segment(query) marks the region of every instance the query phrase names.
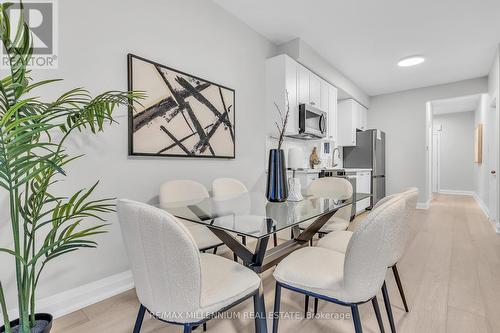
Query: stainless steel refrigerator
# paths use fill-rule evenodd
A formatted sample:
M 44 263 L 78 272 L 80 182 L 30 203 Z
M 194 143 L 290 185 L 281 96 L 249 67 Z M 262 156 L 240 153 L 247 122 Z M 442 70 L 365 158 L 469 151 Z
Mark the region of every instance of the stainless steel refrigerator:
M 377 203 L 381 198 L 385 197 L 386 192 L 385 173 L 385 133 L 375 129 L 362 131 L 357 131 L 356 146 L 343 148 L 343 166 L 345 169 L 354 168 L 367 168 L 372 169 L 372 181 L 371 192 L 372 196 L 371 201 L 371 207 Z

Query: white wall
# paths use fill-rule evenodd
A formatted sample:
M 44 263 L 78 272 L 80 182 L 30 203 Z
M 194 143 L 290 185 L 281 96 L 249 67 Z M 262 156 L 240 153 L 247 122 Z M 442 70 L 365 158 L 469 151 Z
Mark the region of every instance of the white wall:
M 474 121 L 475 113 L 471 111 L 469 112 L 460 112 L 434 115 L 433 120 L 434 132 L 439 128 L 443 128 L 440 132 L 440 165 L 439 169 L 440 173 L 440 190 L 445 191 L 461 191 L 472 192 L 475 190 L 474 173 Z
M 58 86 L 59 92 L 78 86 L 83 86 L 96 93 L 109 89 L 127 89 L 127 67 L 126 56 L 129 52 L 236 89 L 236 160 L 207 159 L 127 158 L 127 124 L 126 109 L 120 109 L 117 114 L 120 124 L 107 128 L 105 132 L 96 136 L 79 135 L 68 144 L 68 150 L 75 154 L 86 153 L 86 157 L 72 164 L 68 169 L 69 178 L 58 190 L 66 195 L 80 188 L 91 186 L 96 180 L 101 179 L 98 195 L 105 197 L 123 197 L 147 202 L 157 195 L 159 184 L 167 180 L 187 178 L 199 181 L 209 187 L 214 177 L 226 176 L 239 178 L 251 188 L 263 178 L 265 139 L 262 123 L 264 106 L 264 82 L 265 59 L 275 53 L 275 47 L 256 32 L 210 1 L 182 0 L 152 0 L 145 2 L 126 0 L 59 1 L 59 69 L 54 71 L 35 71 L 35 78 L 63 77 L 66 81 Z M 95 250 L 80 251 L 50 263 L 41 279 L 38 297 L 43 298 L 129 269 L 117 220 L 113 214 L 109 234 L 96 237 L 101 246 Z M 6 290 L 10 308 L 16 308 L 13 260 L 0 254 L 0 277 Z M 0 244 L 5 246 L 10 238 L 5 197 L 0 197 Z M 42 95 L 56 95 L 51 91 Z
M 482 93 L 488 90 L 486 77 L 447 84 L 376 96 L 371 98 L 368 114 L 368 127 L 377 128 L 386 132 L 386 167 L 387 193 L 394 193 L 400 191 L 409 186 L 417 186 L 420 190 L 419 202 L 427 202 L 429 198 L 426 180 L 426 159 L 427 155 L 426 142 L 426 102 L 433 100 Z

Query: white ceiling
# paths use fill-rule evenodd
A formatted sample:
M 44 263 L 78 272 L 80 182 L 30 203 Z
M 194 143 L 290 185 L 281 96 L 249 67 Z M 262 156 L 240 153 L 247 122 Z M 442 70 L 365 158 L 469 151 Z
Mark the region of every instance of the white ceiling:
M 434 115 L 440 114 L 444 114 L 460 112 L 465 112 L 474 111 L 478 106 L 480 100 L 480 96 L 479 94 L 473 95 L 441 100 L 432 101 L 432 111 Z
M 274 43 L 280 44 L 299 37 L 312 47 L 371 96 L 381 94 L 484 76 L 488 73 L 500 40 L 500 0 L 346 0 L 334 0 L 213 0 Z M 424 55 L 428 61 L 416 67 L 400 68 L 396 64 L 401 58 L 417 54 Z

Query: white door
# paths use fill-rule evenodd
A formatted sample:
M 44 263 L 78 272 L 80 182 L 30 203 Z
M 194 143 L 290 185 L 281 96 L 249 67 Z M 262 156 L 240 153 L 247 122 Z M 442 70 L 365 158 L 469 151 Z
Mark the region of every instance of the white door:
M 440 188 L 439 184 L 440 168 L 440 132 L 435 132 L 433 135 L 432 148 L 433 146 L 432 153 L 432 171 L 431 175 L 432 185 L 432 192 L 437 193 L 439 192 L 439 188 Z
M 498 189 L 497 191 L 498 181 L 497 176 L 498 170 L 498 151 L 499 147 L 498 140 L 498 131 L 499 123 L 498 112 L 495 104 L 499 102 L 496 99 L 492 104 L 489 114 L 488 124 L 490 124 L 488 132 L 488 145 L 489 177 L 489 207 L 490 219 L 497 222 L 497 214 Z

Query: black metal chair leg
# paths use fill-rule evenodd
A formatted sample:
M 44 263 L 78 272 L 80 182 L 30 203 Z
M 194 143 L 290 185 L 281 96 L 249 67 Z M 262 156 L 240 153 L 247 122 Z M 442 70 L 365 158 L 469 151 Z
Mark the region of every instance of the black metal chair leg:
M 401 296 L 406 313 L 407 312 L 409 312 L 409 310 L 406 299 L 403 289 L 402 283 L 398 272 L 396 264 L 391 267 L 399 290 L 399 292 Z
M 314 300 L 314 316 L 316 316 L 318 312 L 318 306 L 319 300 L 320 299 L 316 298 Z
M 273 333 L 277 333 L 278 331 L 278 327 L 280 316 L 280 310 L 281 290 L 281 285 L 278 283 L 276 283 L 275 294 L 274 308 L 273 319 Z
M 379 327 L 381 333 L 385 333 L 385 332 L 381 315 L 380 310 L 377 299 L 376 295 L 373 299 L 372 297 L 372 303 L 376 316 Z
M 255 324 L 255 332 L 258 333 L 267 333 L 266 315 L 265 304 L 262 285 L 260 286 L 258 291 L 257 292 L 253 297 L 254 302 Z
M 309 295 L 305 295 L 305 304 L 304 315 L 306 318 L 308 313 L 309 307 Z
M 137 316 L 137 317 L 134 328 L 133 333 L 138 333 L 140 332 L 144 317 L 146 309 L 141 303 Z
M 184 327 L 184 328 L 183 332 L 186 333 L 190 333 L 192 332 L 192 328 L 189 324 L 185 324 Z
M 214 248 L 213 254 L 217 254 L 218 247 L 217 246 L 215 247 Z
M 358 306 L 357 304 L 352 304 L 351 307 L 352 314 L 355 331 L 357 333 L 362 333 L 362 327 L 359 313 Z
M 276 247 L 278 244 L 277 234 L 275 233 L 273 234 L 273 238 L 274 246 Z
M 396 331 L 392 310 L 388 293 L 385 281 L 384 282 L 382 288 L 382 292 L 384 300 L 384 305 L 385 305 L 389 321 L 391 327 L 391 331 L 392 333 L 396 333 Z
M 205 323 L 207 322 L 203 323 L 203 331 L 206 332 L 207 330 L 207 323 Z
M 238 262 L 238 258 L 235 252 L 233 252 L 233 258 L 235 262 Z
M 246 246 L 246 236 L 242 236 L 242 244 Z

